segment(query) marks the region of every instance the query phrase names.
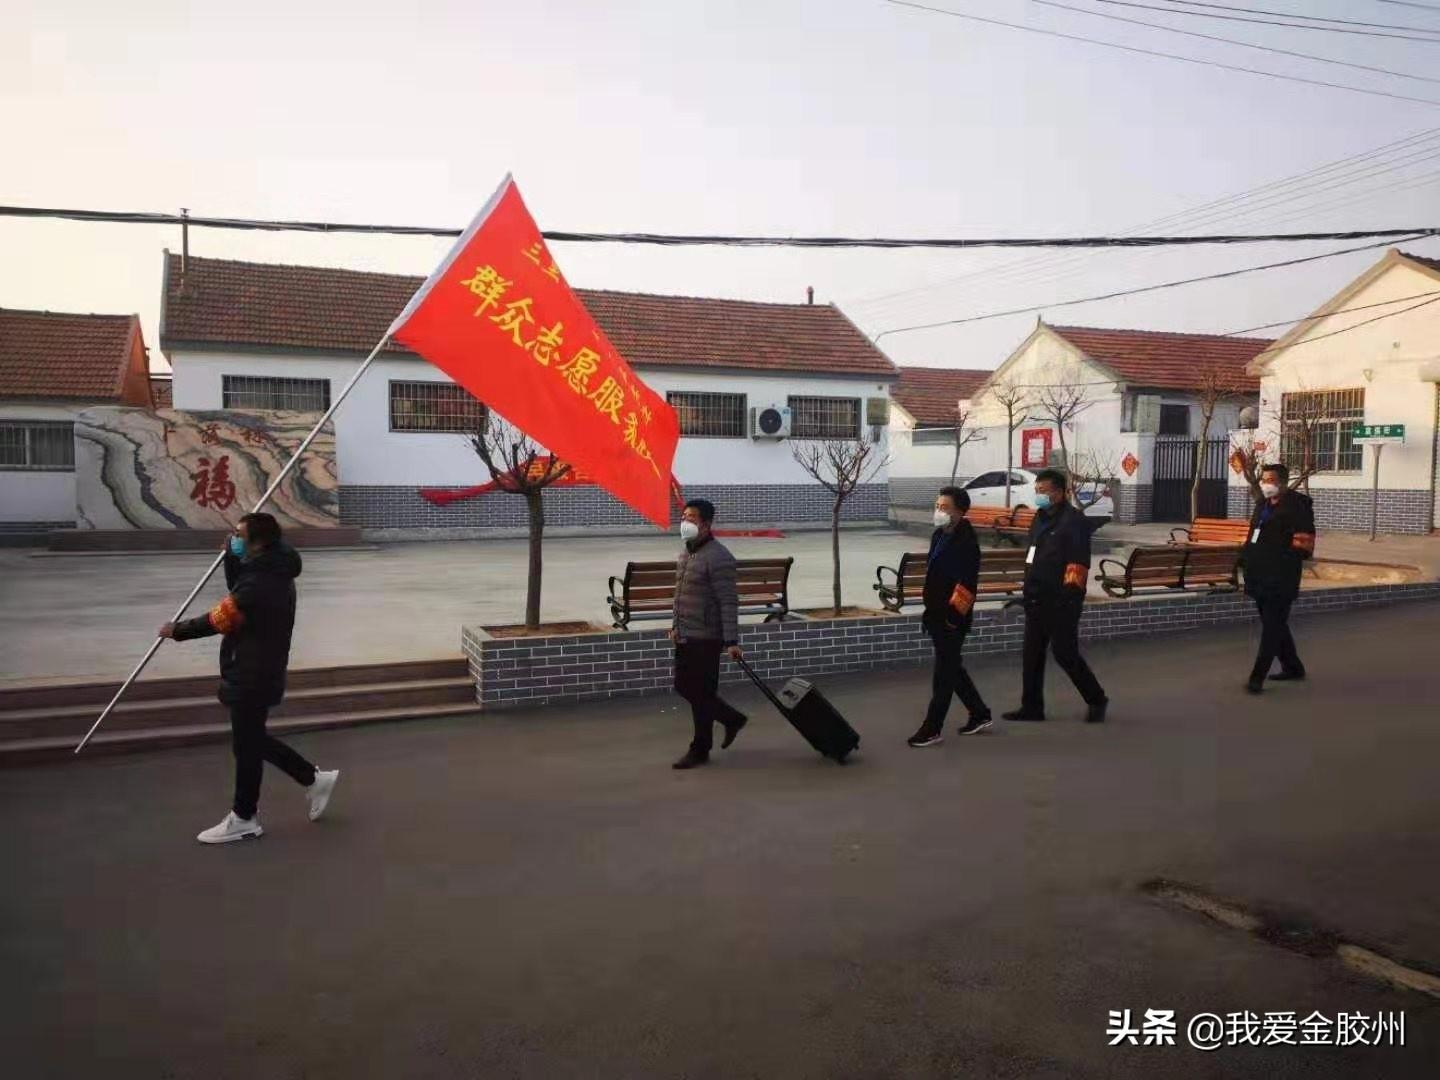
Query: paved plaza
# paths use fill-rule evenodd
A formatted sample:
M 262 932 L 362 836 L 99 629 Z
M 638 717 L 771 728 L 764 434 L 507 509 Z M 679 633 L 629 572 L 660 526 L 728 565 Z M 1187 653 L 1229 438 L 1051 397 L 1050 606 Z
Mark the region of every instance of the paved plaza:
M 266 775 L 262 840 L 212 849 L 192 840 L 225 811 L 230 764 L 225 746 L 33 767 L 0 774 L 0 859 L 8 882 L 0 897 L 0 1037 L 7 1076 L 19 1078 L 487 1078 L 502 1077 L 877 1078 L 1430 1077 L 1440 1056 L 1440 1000 L 1395 989 L 1144 896 L 1138 886 L 1158 876 L 1190 883 L 1257 911 L 1273 909 L 1416 963 L 1440 966 L 1440 791 L 1437 787 L 1440 605 L 1422 604 L 1297 619 L 1296 632 L 1313 678 L 1251 698 L 1239 690 L 1255 640 L 1250 627 L 1107 644 L 1089 651 L 1115 702 L 1109 724 L 1086 726 L 1071 688 L 1050 680 L 1052 720 L 915 752 L 904 745 L 927 692 L 920 671 L 828 680 L 825 687 L 865 736 L 858 759 L 842 769 L 818 758 L 752 692 L 735 695 L 756 721 L 710 769 L 677 775 L 667 765 L 687 740 L 685 720 L 668 698 L 312 734 L 296 745 L 344 776 L 328 817 L 310 824 L 297 791 L 276 771 Z M 1188 1016 L 1247 1011 L 1406 1013 L 1406 1047 L 1260 1046 L 1201 1053 L 1183 1044 Z M 1108 1012 L 1174 1009 L 1181 1023 L 1178 1046 L 1107 1046 Z M 995 707 L 1014 704 L 1019 673 L 1008 656 L 976 665 L 977 682 Z

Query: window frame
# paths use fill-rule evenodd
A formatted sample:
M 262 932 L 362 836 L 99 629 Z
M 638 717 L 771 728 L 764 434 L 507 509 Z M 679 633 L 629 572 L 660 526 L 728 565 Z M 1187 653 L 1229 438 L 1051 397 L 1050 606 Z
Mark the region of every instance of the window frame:
M 680 424 L 680 437 L 688 439 L 725 440 L 744 439 L 749 437 L 749 396 L 743 392 L 687 390 L 668 390 L 666 394 L 666 401 L 675 411 Z M 733 407 L 738 400 L 738 428 L 734 434 L 692 433 L 686 431 L 682 409 L 693 408 L 703 410 L 704 403 L 695 404 L 677 403 L 676 398 L 707 399 L 729 399 L 728 405 Z
M 243 411 L 279 412 L 286 411 L 323 413 L 329 409 L 333 400 L 331 381 L 328 377 L 304 377 L 222 373 L 222 408 Z M 273 390 L 277 399 L 284 393 L 278 384 L 315 384 L 310 388 L 323 387 L 323 402 L 319 408 L 304 408 L 276 405 L 252 405 L 232 404 L 231 394 L 250 393 L 254 391 L 234 388 L 230 385 L 232 381 L 247 380 L 253 383 L 260 383 Z
M 847 397 L 835 395 L 792 395 L 787 397 L 787 403 L 791 416 L 791 439 L 814 441 L 859 441 L 863 429 L 864 409 L 863 399 L 859 397 Z M 833 433 L 812 434 L 799 431 L 797 403 L 819 404 L 823 407 L 841 404 L 853 406 L 855 422 L 852 430 L 845 434 Z
M 482 430 L 489 415 L 488 407 L 456 383 L 439 380 L 418 380 L 392 379 L 387 381 L 387 424 L 389 433 L 407 435 L 470 435 Z M 479 409 L 480 414 L 477 420 L 452 427 L 437 427 L 429 428 L 396 426 L 396 387 L 418 387 L 457 392 L 463 399 L 463 403 Z M 401 400 L 421 400 L 416 397 Z M 437 393 L 435 400 L 439 400 L 441 395 Z
M 912 446 L 948 446 L 953 448 L 955 441 L 955 431 L 953 427 L 926 427 L 912 429 Z
M 1365 390 L 1364 386 L 1319 390 L 1302 390 L 1281 392 L 1281 459 L 1298 475 L 1305 467 L 1304 449 L 1299 444 L 1304 405 L 1300 404 L 1295 411 L 1302 413 L 1302 419 L 1291 419 L 1290 403 L 1311 399 L 1319 399 L 1318 416 L 1310 418 L 1315 430 L 1314 466 L 1308 475 L 1361 475 L 1364 471 L 1364 450 L 1353 443 L 1353 427 L 1365 420 Z M 1347 459 L 1347 467 L 1340 467 L 1342 458 Z
M 1159 408 L 1158 428 L 1157 435 L 1171 437 L 1190 438 L 1192 425 L 1191 406 L 1187 403 L 1169 403 L 1161 401 Z M 1166 430 L 1166 423 L 1167 411 L 1169 416 L 1173 417 L 1182 412 L 1184 419 L 1183 430 L 1177 431 Z
M 17 429 L 23 433 L 22 439 L 24 462 L 16 464 L 0 461 L 0 472 L 55 473 L 71 473 L 75 472 L 74 437 L 74 421 L 67 421 L 21 418 L 0 418 L 0 429 Z M 38 464 L 34 463 L 36 444 L 35 434 L 39 431 L 64 432 L 65 437 L 56 444 L 68 447 L 68 463 L 56 464 Z

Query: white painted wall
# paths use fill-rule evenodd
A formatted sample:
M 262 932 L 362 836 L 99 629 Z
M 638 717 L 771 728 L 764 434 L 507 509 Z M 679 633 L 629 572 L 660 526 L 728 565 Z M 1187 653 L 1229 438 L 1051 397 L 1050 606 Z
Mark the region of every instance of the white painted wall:
M 393 380 L 451 382 L 444 372 L 416 359 L 379 358 L 335 416 L 338 467 L 342 484 L 462 486 L 482 482 L 484 468 L 462 436 L 389 431 L 389 382 Z M 223 374 L 330 379 L 332 395 L 337 394 L 359 364 L 354 358 L 276 356 L 175 350 L 171 355 L 174 368 L 174 404 L 177 409 L 221 409 Z M 807 483 L 808 477 L 793 460 L 789 443 L 747 439 L 681 439 L 674 469 L 681 484 L 762 484 Z M 637 373 L 658 393 L 688 390 L 747 394 L 749 407 L 785 403 L 788 395 L 854 397 L 863 399 L 888 396 L 888 385 L 875 381 L 696 372 L 641 367 Z M 883 482 L 888 474 L 882 469 L 875 482 Z
M 0 522 L 11 523 L 42 522 L 70 522 L 76 519 L 76 488 L 74 472 L 25 471 L 0 469 Z M 28 420 L 73 421 L 76 414 L 89 404 L 37 404 L 0 401 L 0 420 Z
M 1360 327 L 1367 319 L 1414 305 L 1414 301 L 1385 308 L 1348 312 L 1315 321 L 1300 339 L 1271 358 L 1262 381 L 1262 439 L 1278 453 L 1277 416 L 1285 391 L 1365 388 L 1365 424 L 1405 424 L 1406 445 L 1385 447 L 1382 458 L 1381 487 L 1430 490 L 1434 484 L 1435 384 L 1421 380 L 1421 367 L 1440 361 L 1440 304 L 1431 304 Z M 1348 309 L 1395 301 L 1440 289 L 1437 279 L 1403 263 L 1397 263 L 1367 286 L 1345 298 L 1339 306 Z M 1370 489 L 1372 482 L 1373 451 L 1367 450 L 1361 472 L 1318 474 L 1310 478 L 1311 489 Z M 1336 336 L 1325 336 L 1352 327 L 1358 327 Z
M 889 475 L 892 479 L 935 478 L 949 478 L 955 463 L 954 443 L 914 445 L 914 420 L 903 408 L 892 402 L 889 434 L 891 461 Z M 957 478 L 971 478 L 979 472 L 988 452 L 984 442 L 991 434 L 978 431 L 976 439 L 966 444 L 962 449 L 956 473 Z

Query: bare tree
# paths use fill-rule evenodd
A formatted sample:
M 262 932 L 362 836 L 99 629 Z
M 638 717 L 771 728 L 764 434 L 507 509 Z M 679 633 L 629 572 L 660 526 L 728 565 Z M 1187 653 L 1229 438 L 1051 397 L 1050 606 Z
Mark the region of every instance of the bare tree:
M 861 485 L 873 479 L 889 461 L 877 440 L 869 439 L 862 435 L 852 439 L 800 440 L 792 442 L 792 453 L 796 462 L 833 497 L 832 514 L 833 597 L 835 614 L 839 614 L 842 607 L 840 537 L 840 524 L 843 504 Z
M 978 428 L 970 426 L 971 412 L 963 408 L 958 403 L 955 412 L 953 428 L 954 436 L 954 458 L 952 464 L 951 483 L 954 484 L 958 475 L 958 467 L 963 447 L 984 437 Z
M 1078 506 L 1088 506 L 1108 492 L 1113 496 L 1119 485 L 1120 465 L 1120 454 L 1113 447 L 1097 446 L 1082 451 L 1077 450 L 1072 461 L 1067 463 L 1072 495 Z M 1093 497 L 1088 499 L 1081 497 L 1087 494 Z
M 1037 416 L 1054 425 L 1066 470 L 1071 469 L 1066 434 L 1067 428 L 1073 428 L 1077 418 L 1095 404 L 1078 371 L 1070 371 L 1040 389 L 1036 406 Z M 1072 484 L 1071 497 L 1073 501 L 1075 495 Z
M 539 627 L 543 570 L 542 543 L 545 520 L 542 494 L 545 488 L 565 478 L 571 471 L 571 466 L 540 450 L 527 435 L 492 412 L 487 412 L 483 427 L 469 436 L 469 441 L 500 491 L 520 496 L 526 500 L 529 522 L 529 556 L 526 603 L 525 627 L 532 630 Z
M 1328 417 L 1323 392 L 1302 391 L 1283 394 L 1280 408 L 1272 410 L 1272 425 L 1279 434 L 1280 444 L 1276 449 L 1289 468 L 1291 489 L 1302 489 L 1309 493 L 1309 477 L 1319 471 L 1321 434 L 1326 431 L 1336 438 L 1334 420 Z M 1338 445 L 1332 449 L 1338 454 Z
M 1232 372 L 1212 363 L 1199 373 L 1197 401 L 1201 421 L 1199 435 L 1195 448 L 1192 484 L 1190 496 L 1190 516 L 1192 523 L 1199 514 L 1199 498 L 1203 475 L 1203 466 L 1209 431 L 1216 413 L 1222 404 L 1233 402 L 1245 396 L 1242 381 Z
M 987 391 L 996 404 L 1005 411 L 1007 432 L 1006 444 L 1005 507 L 1010 508 L 1012 499 L 1011 482 L 1014 452 L 1014 435 L 1030 418 L 1030 410 L 1034 407 L 1028 389 L 1010 380 L 1005 380 L 991 385 Z
M 1253 429 L 1244 431 L 1233 437 L 1231 461 L 1239 466 L 1239 472 L 1246 481 L 1253 502 L 1259 502 L 1263 496 L 1260 487 L 1261 470 L 1264 462 L 1265 443 L 1256 440 L 1256 433 Z

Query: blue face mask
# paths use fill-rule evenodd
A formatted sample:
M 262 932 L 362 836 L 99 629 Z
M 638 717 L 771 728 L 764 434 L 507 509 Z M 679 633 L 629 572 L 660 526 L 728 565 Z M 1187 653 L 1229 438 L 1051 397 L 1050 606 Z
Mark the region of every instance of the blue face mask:
M 246 554 L 246 542 L 244 538 L 236 535 L 232 535 L 229 540 L 229 549 L 232 555 L 238 558 L 244 558 Z
M 1052 504 L 1050 496 L 1045 493 L 1037 493 L 1035 497 L 1035 505 L 1037 510 L 1046 510 L 1050 508 Z

